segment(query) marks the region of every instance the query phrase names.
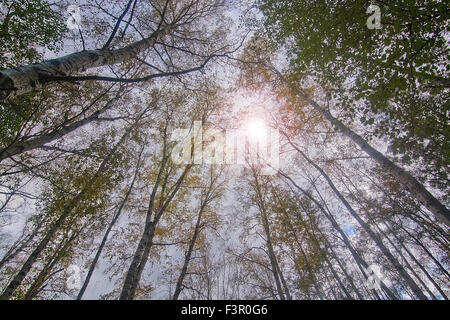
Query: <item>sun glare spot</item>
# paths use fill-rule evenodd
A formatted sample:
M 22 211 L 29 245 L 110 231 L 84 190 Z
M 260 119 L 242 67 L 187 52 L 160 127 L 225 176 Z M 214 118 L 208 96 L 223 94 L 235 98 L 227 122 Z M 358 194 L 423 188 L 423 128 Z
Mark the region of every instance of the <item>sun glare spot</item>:
M 250 140 L 263 140 L 266 134 L 266 125 L 264 121 L 260 119 L 252 119 L 247 122 L 247 133 Z

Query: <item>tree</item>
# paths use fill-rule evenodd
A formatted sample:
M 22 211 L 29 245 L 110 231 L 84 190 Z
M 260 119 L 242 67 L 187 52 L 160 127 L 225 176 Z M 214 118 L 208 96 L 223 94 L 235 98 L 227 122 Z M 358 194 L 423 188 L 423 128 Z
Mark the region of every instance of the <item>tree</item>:
M 8 0 L 2 0 L 0 11 L 1 22 L 0 27 L 0 38 L 2 42 L 2 47 L 0 53 L 0 68 L 6 68 L 15 66 L 26 63 L 32 63 L 42 58 L 42 54 L 37 51 L 34 47 L 39 46 L 56 52 L 61 46 L 61 40 L 65 27 L 62 20 L 46 1 L 38 0 L 28 0 L 24 1 Z
M 110 161 L 115 156 L 118 149 L 132 131 L 133 126 L 130 126 L 125 132 L 117 143 L 105 157 L 99 167 L 85 183 L 72 199 L 71 199 L 60 208 L 59 216 L 49 226 L 45 236 L 38 242 L 38 244 L 28 258 L 23 264 L 19 271 L 0 296 L 1 299 L 10 299 L 15 291 L 21 284 L 23 280 L 28 273 L 39 256 L 55 235 L 58 230 L 76 207 L 89 192 L 93 190 L 98 183 L 102 183 L 101 178 L 107 169 Z M 133 125 L 138 123 L 140 119 L 147 111 L 146 108 L 137 118 Z
M 0 9 L 0 38 L 6 39 L 0 60 L 0 168 L 0 299 L 204 299 L 351 300 L 448 299 L 449 257 L 446 150 L 446 104 L 448 89 L 445 39 L 447 8 L 437 1 L 380 1 L 382 29 L 367 29 L 366 1 L 295 1 L 119 0 L 113 4 L 105 0 L 80 0 L 81 27 L 67 30 L 63 27 L 70 1 L 5 1 Z M 64 53 L 57 52 L 58 43 L 64 44 Z M 17 30 L 23 30 L 23 39 L 17 39 Z
M 393 2 L 379 1 L 372 2 L 381 9 L 381 29 L 368 29 L 367 1 L 344 1 L 332 3 L 325 1 L 314 2 L 306 1 L 281 1 L 264 0 L 258 2 L 264 14 L 265 25 L 273 44 L 287 47 L 292 68 L 299 78 L 312 79 L 321 85 L 333 99 L 334 104 L 345 115 L 344 122 L 355 118 L 371 129 L 373 137 L 388 138 L 393 152 L 407 165 L 414 164 L 420 172 L 420 178 L 429 181 L 434 187 L 448 191 L 446 183 L 448 172 L 445 167 L 448 162 L 448 129 L 446 123 L 446 101 L 448 97 L 448 83 L 449 73 L 445 34 L 448 30 L 448 8 L 442 1 L 419 1 L 405 0 Z
M 110 233 L 115 224 L 120 217 L 122 213 L 124 207 L 132 191 L 138 175 L 141 164 L 141 159 L 144 148 L 142 147 L 140 152 L 138 158 L 134 175 L 128 190 L 127 191 L 122 202 L 121 202 L 114 215 L 112 220 L 111 220 L 99 246 L 95 256 L 89 268 L 88 272 L 81 288 L 77 296 L 77 300 L 81 300 L 82 297 L 89 283 L 90 279 L 99 259 L 107 240 Z
M 159 4 L 150 4 L 152 14 L 156 20 L 149 28 L 149 35 L 140 40 L 136 41 L 117 49 L 110 48 L 111 40 L 107 41 L 101 49 L 86 50 L 39 63 L 0 71 L 0 78 L 1 100 L 10 99 L 14 97 L 40 88 L 45 84 L 61 81 L 81 81 L 94 80 L 120 82 L 135 83 L 168 76 L 177 76 L 200 70 L 215 56 L 224 56 L 225 52 L 217 54 L 207 52 L 216 52 L 221 49 L 206 50 L 207 54 L 199 53 L 194 49 L 189 48 L 189 40 L 185 40 L 189 34 L 196 33 L 195 23 L 208 13 L 214 13 L 221 5 L 221 1 L 205 1 L 199 0 L 191 2 L 185 1 L 176 3 L 171 0 L 166 0 Z M 129 78 L 122 78 L 92 75 L 79 75 L 87 70 L 99 67 L 126 63 L 134 59 L 140 61 L 139 73 L 146 71 L 146 75 Z M 183 53 L 191 58 L 190 60 L 201 60 L 196 66 L 187 67 L 178 66 L 166 63 L 164 57 L 159 54 L 158 46 L 162 46 L 170 61 L 180 61 L 178 54 Z M 160 56 L 154 59 L 160 59 L 161 67 L 169 70 L 163 71 L 153 62 L 147 62 L 139 56 L 146 56 L 147 51 L 152 49 Z M 117 31 L 116 26 L 109 39 L 113 39 Z M 168 36 L 173 43 L 165 43 Z M 150 73 L 148 69 L 157 71 L 157 73 Z M 121 18 L 115 23 L 120 26 Z M 216 36 L 207 34 L 205 38 Z M 195 27 L 190 30 L 190 25 Z
M 187 250 L 184 254 L 185 258 L 173 293 L 172 300 L 177 300 L 184 287 L 183 283 L 187 273 L 188 269 L 190 263 L 202 230 L 210 223 L 217 219 L 214 214 L 209 213 L 213 201 L 217 201 L 223 191 L 221 189 L 224 183 L 225 182 L 219 180 L 223 172 L 220 169 L 216 171 L 213 167 L 211 167 L 208 181 L 206 181 L 206 185 L 201 186 L 200 205 L 198 211 L 197 218 Z

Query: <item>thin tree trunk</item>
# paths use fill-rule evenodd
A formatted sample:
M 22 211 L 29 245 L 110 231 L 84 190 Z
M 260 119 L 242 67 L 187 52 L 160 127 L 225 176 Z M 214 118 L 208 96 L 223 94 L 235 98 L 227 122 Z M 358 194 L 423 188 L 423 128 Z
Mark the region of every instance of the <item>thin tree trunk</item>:
M 130 126 L 117 144 L 113 148 L 109 154 L 104 159 L 96 172 L 83 188 L 68 204 L 64 209 L 63 213 L 60 216 L 50 227 L 46 235 L 39 243 L 22 266 L 20 270 L 6 288 L 0 297 L 0 300 L 10 299 L 15 291 L 21 284 L 23 280 L 26 276 L 41 253 L 52 239 L 60 227 L 72 211 L 81 198 L 85 195 L 99 177 L 105 170 L 107 165 L 119 147 L 125 140 L 132 130 L 134 126 Z
M 85 118 L 72 123 L 66 126 L 61 127 L 40 136 L 22 142 L 18 142 L 13 144 L 0 152 L 0 161 L 18 154 L 35 149 L 41 147 L 74 131 L 77 129 L 94 121 L 102 121 L 99 118 L 100 115 L 112 107 L 113 103 L 118 97 L 109 100 L 104 107 Z
M 90 50 L 78 52 L 54 59 L 38 63 L 0 71 L 0 101 L 14 97 L 40 88 L 45 84 L 54 81 L 53 77 L 66 76 L 70 76 L 97 67 L 108 65 L 112 65 L 130 60 L 148 48 L 152 47 L 158 39 L 164 36 L 171 28 L 171 26 L 166 26 L 155 31 L 148 37 L 119 49 L 111 50 L 106 48 L 102 49 Z
M 73 234 L 66 242 L 62 242 L 59 244 L 59 248 L 57 248 L 36 278 L 33 283 L 27 291 L 24 297 L 25 300 L 30 300 L 34 298 L 40 291 L 40 289 L 47 278 L 48 279 L 51 275 L 51 271 L 56 264 L 60 261 L 61 257 L 67 250 L 70 244 L 77 238 L 81 231 L 81 229 Z
M 339 276 L 332 265 L 325 253 L 324 258 L 325 256 L 325 260 L 329 268 L 333 275 L 333 276 L 338 283 L 342 291 L 344 292 L 348 299 L 353 300 L 353 298 L 346 288 L 344 284 L 342 282 Z
M 307 271 L 312 281 L 317 294 L 318 294 L 320 299 L 322 299 L 322 293 L 317 284 L 317 279 L 314 274 L 312 270 L 312 269 L 302 245 L 298 237 L 297 232 L 294 228 L 292 224 L 289 216 L 286 212 L 284 209 L 283 212 L 289 227 L 293 235 L 298 246 L 305 262 Z M 303 219 L 300 214 L 296 212 L 298 219 L 302 221 Z M 281 200 L 279 196 L 275 193 L 276 198 L 277 198 L 279 203 L 281 204 Z M 309 297 L 309 292 L 308 295 Z M 292 299 L 287 299 L 290 300 Z
M 322 289 L 317 282 L 318 282 L 317 278 L 314 274 L 311 266 L 308 259 L 307 260 L 306 254 L 302 246 L 300 246 L 300 250 L 302 254 L 305 261 L 308 272 L 313 282 L 313 285 L 320 299 L 323 300 L 323 296 L 324 294 Z
M 81 300 L 82 297 L 88 285 L 97 263 L 100 257 L 104 247 L 108 239 L 109 234 L 115 224 L 119 218 L 126 203 L 131 193 L 138 175 L 139 169 L 141 162 L 141 157 L 144 149 L 144 145 L 140 152 L 132 182 L 126 194 L 117 211 L 109 225 L 104 235 L 100 245 L 92 262 L 89 269 L 84 282 L 77 296 L 76 300 Z
M 277 271 L 279 274 L 281 282 L 283 286 L 285 295 L 287 300 L 292 300 L 292 296 L 291 296 L 289 288 L 286 281 L 283 273 L 279 265 L 278 261 L 276 261 Z
M 277 263 L 276 258 L 273 247 L 271 241 L 270 235 L 267 234 L 267 231 L 265 226 L 266 237 L 267 237 L 266 243 L 268 250 L 268 254 L 271 265 L 271 270 L 273 275 L 277 290 L 280 300 L 286 300 L 286 298 L 284 294 L 281 282 L 278 271 Z
M 173 295 L 172 300 L 177 300 L 181 292 L 183 287 L 182 288 L 183 283 L 191 257 L 200 229 L 200 226 L 202 215 L 207 203 L 206 198 L 200 208 L 195 226 L 193 235 L 189 244 L 188 249 L 186 253 L 182 269 L 178 278 L 175 290 Z
M 333 257 L 337 262 L 340 268 L 343 272 L 350 284 L 356 294 L 360 300 L 364 300 L 364 298 L 359 290 L 354 283 L 353 279 L 350 276 L 340 260 L 340 259 L 336 254 L 334 250 L 330 244 L 328 242 L 327 245 L 330 250 Z
M 396 233 L 392 230 L 386 222 L 382 222 L 387 228 L 391 235 L 395 236 L 394 237 L 401 246 L 407 252 L 410 257 L 418 266 L 441 294 L 442 294 L 443 298 L 447 300 L 447 298 L 445 294 L 440 287 L 434 280 L 423 266 L 405 245 L 398 237 Z M 384 235 L 395 249 L 399 254 L 405 262 L 413 274 L 429 294 L 432 299 L 436 299 L 436 296 L 434 294 L 422 280 L 406 258 L 403 255 L 402 250 L 397 247 L 380 227 L 375 223 L 375 226 L 380 234 Z M 342 174 L 346 177 L 355 189 L 357 190 L 357 188 L 349 178 L 345 174 L 341 169 Z M 363 194 L 358 190 L 360 195 L 367 203 L 367 200 Z
M 121 293 L 120 300 L 129 300 L 133 299 L 144 268 L 148 260 L 149 253 L 152 245 L 155 229 L 160 219 L 166 208 L 170 203 L 180 188 L 181 184 L 192 165 L 187 165 L 182 174 L 177 181 L 174 189 L 161 207 L 156 213 L 153 222 L 150 219 L 153 208 L 153 200 L 151 199 L 147 214 L 146 223 L 143 234 L 133 257 L 133 260 L 129 267 Z M 154 189 L 154 194 L 156 194 L 157 185 Z
M 315 186 L 314 187 L 320 198 L 324 204 L 325 208 L 315 199 L 304 190 L 297 185 L 295 183 L 291 178 L 287 176 L 282 173 L 279 173 L 288 179 L 292 184 L 316 204 L 319 208 L 324 214 L 331 223 L 333 228 L 340 234 L 344 243 L 349 250 L 353 257 L 364 279 L 368 279 L 366 271 L 368 267 L 368 264 L 353 246 L 344 231 L 340 227 L 328 207 L 325 201 Z M 399 298 L 383 283 L 385 282 L 381 281 L 381 288 L 386 292 L 390 299 L 396 300 Z M 372 293 L 376 298 L 377 300 L 381 300 L 376 290 L 372 289 Z M 305 211 L 307 210 L 302 206 L 301 202 L 299 202 Z
M 420 246 L 433 261 L 446 276 L 450 279 L 450 275 L 446 269 L 442 265 L 434 256 L 419 239 L 412 235 L 407 229 L 402 226 L 400 226 L 402 230 L 403 230 Z
M 429 280 L 433 285 L 439 292 L 445 300 L 449 300 L 445 293 L 442 289 L 428 272 L 425 268 L 417 259 L 413 254 L 406 246 L 397 236 L 389 226 L 387 223 L 383 223 L 388 229 L 389 231 L 394 237 L 401 246 L 408 254 L 411 258 L 416 264 L 424 273 Z M 436 298 L 435 295 L 431 292 L 429 292 L 432 297 Z M 428 289 L 428 288 L 425 283 L 423 286 Z
M 325 250 L 319 249 L 324 257 L 327 264 L 334 277 L 338 283 L 341 288 L 342 291 L 346 294 L 347 298 L 353 300 L 353 298 L 344 285 L 341 280 L 331 263 L 327 256 L 328 252 L 325 251 Z M 306 228 L 306 232 L 311 239 L 314 239 L 316 245 L 320 248 L 320 242 L 313 230 L 310 233 L 309 228 Z M 324 240 L 325 238 L 326 244 L 328 244 L 328 242 L 324 236 Z M 298 216 L 300 216 L 299 213 Z
M 327 264 L 334 277 L 343 291 L 347 297 L 349 299 L 353 300 L 353 298 L 344 285 L 340 278 L 329 259 L 328 258 L 328 252 L 320 247 L 320 242 L 313 230 L 311 233 L 307 227 L 306 231 L 309 236 L 314 239 L 314 240 L 316 244 L 320 249 L 321 253 L 324 257 Z M 326 242 L 326 246 L 328 243 L 328 241 L 323 237 Z
M 450 227 L 450 211 L 438 200 L 418 181 L 409 173 L 395 164 L 381 153 L 368 144 L 362 137 L 353 131 L 343 123 L 332 115 L 330 111 L 322 107 L 312 99 L 310 98 L 297 87 L 293 88 L 291 85 L 291 87 L 300 98 L 306 101 L 316 110 L 324 116 L 327 120 L 355 143 L 374 160 L 397 179 L 401 183 L 406 186 L 413 196 L 425 207 L 431 212 L 433 213 L 438 220 Z M 273 68 L 272 68 L 282 81 L 289 85 L 289 83 L 279 71 Z
M 378 225 L 374 224 L 379 233 L 383 235 L 388 241 L 395 250 L 396 251 L 397 251 L 399 255 L 405 263 L 407 268 L 410 270 L 413 275 L 427 292 L 428 292 L 433 300 L 436 300 L 436 297 L 426 285 L 417 273 L 403 254 L 400 248 L 394 244 L 392 240 L 380 229 Z
M 316 205 L 324 214 L 331 223 L 334 229 L 340 234 L 342 239 L 344 243 L 351 253 L 361 271 L 363 275 L 367 278 L 365 270 L 370 266 L 367 263 L 359 254 L 353 247 L 344 231 L 341 229 L 339 225 L 331 214 L 329 214 L 317 200 L 302 188 L 295 183 L 290 177 L 283 173 L 284 172 L 279 171 L 279 174 L 287 179 L 299 190 L 307 197 L 316 204 Z M 390 299 L 397 300 L 399 299 L 392 292 L 389 288 L 388 289 L 382 280 L 381 282 L 381 286 L 387 293 Z
M 268 252 L 268 256 L 271 264 L 271 269 L 274 279 L 280 300 L 286 300 L 285 294 L 284 294 L 281 281 L 279 275 L 278 271 L 279 269 L 276 257 L 272 243 L 270 233 L 269 223 L 267 219 L 265 206 L 263 197 L 261 193 L 260 185 L 254 168 L 252 166 L 252 171 L 255 181 L 255 191 L 258 197 L 258 205 L 260 213 L 264 231 L 266 235 L 266 243 Z
M 368 224 L 363 220 L 361 218 L 351 206 L 345 198 L 336 187 L 332 181 L 322 168 L 317 165 L 310 159 L 287 137 L 291 146 L 295 148 L 302 156 L 305 160 L 309 163 L 324 177 L 328 184 L 336 195 L 341 201 L 350 213 L 376 244 L 382 252 L 387 258 L 406 282 L 412 290 L 414 294 L 418 299 L 427 300 L 427 298 L 423 292 L 413 279 L 409 275 L 403 267 L 399 262 L 392 254 L 388 248 L 384 245 L 381 238 L 377 234 L 373 232 Z
M 296 241 L 305 262 L 307 271 L 313 283 L 314 288 L 317 294 L 322 301 L 323 299 L 324 293 L 323 293 L 321 288 L 319 288 L 318 282 L 317 278 L 312 271 L 312 268 L 307 257 L 305 252 L 302 247 L 297 236 L 296 237 Z M 298 274 L 300 275 L 300 269 L 296 266 Z M 311 299 L 309 292 L 307 292 L 308 298 L 309 299 Z
M 192 166 L 187 166 L 182 174 L 178 180 L 175 188 L 169 197 L 165 202 L 162 208 L 158 210 L 150 232 L 150 238 L 149 236 L 145 247 L 144 252 L 137 271 L 137 278 L 135 290 L 137 287 L 143 271 L 148 260 L 150 250 L 153 244 L 154 233 L 158 224 L 160 219 L 165 211 L 166 207 L 169 205 L 173 198 L 176 194 L 183 181 L 185 176 L 191 167 Z M 134 292 L 133 295 L 134 298 Z
M 184 263 L 178 279 L 174 293 L 171 300 L 177 300 L 183 288 L 183 283 L 192 254 L 197 239 L 200 231 L 201 225 L 201 221 L 203 213 L 213 194 L 213 187 L 215 180 L 211 175 L 211 180 L 208 189 L 200 206 L 198 215 L 193 235 L 189 244 L 188 250 L 185 255 Z M 210 288 L 208 288 L 207 298 L 210 296 Z
M 360 173 L 363 173 L 367 179 L 369 179 L 373 184 L 379 190 L 391 201 L 395 204 L 399 211 L 407 211 L 403 215 L 407 217 L 420 225 L 426 226 L 433 230 L 439 235 L 440 235 L 445 242 L 448 239 L 447 232 L 442 229 L 440 225 L 434 222 L 429 215 L 425 214 L 421 210 L 417 211 L 422 215 L 417 214 L 414 212 L 404 210 L 397 200 L 393 199 L 392 197 L 386 190 L 383 186 L 381 186 L 369 175 L 360 171 Z M 441 241 L 436 239 L 444 248 L 445 246 Z
M 327 283 L 329 287 L 329 292 L 330 290 L 334 298 L 334 300 L 340 300 L 333 287 L 331 279 L 330 279 L 328 274 L 325 270 L 323 271 L 326 277 L 326 283 Z
M 152 224 L 151 217 L 154 209 L 154 203 L 157 191 L 161 182 L 162 175 L 165 168 L 168 157 L 167 152 L 166 138 L 167 122 L 166 122 L 164 139 L 163 148 L 163 157 L 158 173 L 157 178 L 154 185 L 147 210 L 146 219 L 144 227 L 144 231 L 133 256 L 133 259 L 128 270 L 124 284 L 122 288 L 121 299 L 132 299 L 134 296 L 135 287 L 133 290 L 133 283 L 136 283 L 135 277 L 140 260 L 141 261 L 144 250 L 145 243 L 148 242 L 147 237 L 151 237 L 151 228 Z

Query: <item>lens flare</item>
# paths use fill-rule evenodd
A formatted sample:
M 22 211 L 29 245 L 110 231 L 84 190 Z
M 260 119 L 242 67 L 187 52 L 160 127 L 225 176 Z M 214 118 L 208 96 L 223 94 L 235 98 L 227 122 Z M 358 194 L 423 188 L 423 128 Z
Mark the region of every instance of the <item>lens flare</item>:
M 266 132 L 266 125 L 264 121 L 260 119 L 252 119 L 248 121 L 247 126 L 247 133 L 250 140 L 254 140 L 254 141 L 258 140 L 262 140 L 265 138 Z

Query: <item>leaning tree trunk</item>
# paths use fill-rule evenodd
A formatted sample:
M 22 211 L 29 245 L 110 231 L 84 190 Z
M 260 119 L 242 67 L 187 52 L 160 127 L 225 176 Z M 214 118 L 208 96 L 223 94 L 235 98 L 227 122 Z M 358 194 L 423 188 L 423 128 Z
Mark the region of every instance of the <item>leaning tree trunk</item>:
M 66 242 L 62 241 L 58 245 L 58 247 L 49 259 L 34 281 L 25 294 L 24 299 L 27 300 L 31 300 L 35 298 L 43 288 L 45 288 L 44 282 L 51 277 L 54 273 L 51 272 L 54 267 L 61 259 L 66 253 L 67 255 L 67 250 L 74 240 L 80 235 L 81 229 L 72 234 Z
M 394 237 L 401 246 L 407 253 L 414 262 L 422 271 L 428 279 L 439 292 L 445 300 L 449 300 L 445 293 L 442 289 L 421 263 L 419 262 L 415 256 L 408 248 L 404 243 L 397 235 L 389 226 L 387 223 L 383 223 L 388 229 L 389 231 Z M 431 296 L 434 296 L 433 292 L 429 292 Z M 427 290 L 428 291 L 429 290 L 425 283 L 424 285 Z M 398 252 L 401 252 L 400 248 Z
M 321 254 L 323 255 L 328 266 L 331 272 L 338 283 L 342 291 L 344 292 L 348 299 L 353 300 L 353 298 L 343 283 L 328 257 L 328 252 L 320 247 L 320 242 L 319 240 L 313 231 L 310 232 L 307 227 L 306 232 L 310 238 L 314 239 L 314 240 L 316 244 L 320 249 Z M 328 242 L 329 241 L 325 240 L 325 244 L 327 247 Z
M 175 290 L 173 295 L 172 300 L 177 300 L 182 290 L 183 283 L 192 254 L 198 235 L 200 231 L 200 226 L 202 215 L 207 203 L 207 197 L 202 204 L 200 208 L 193 234 L 187 251 L 185 257 L 182 269 L 178 278 Z
M 324 257 L 327 264 L 334 277 L 338 283 L 341 288 L 342 291 L 344 292 L 348 299 L 353 300 L 353 298 L 345 286 L 334 268 L 332 264 L 328 258 L 328 252 L 324 250 L 321 249 L 321 253 Z M 314 231 L 315 230 L 309 231 L 309 228 L 306 228 L 306 232 L 310 238 L 311 237 L 315 241 L 316 245 L 320 248 L 320 242 Z M 329 247 L 328 242 L 328 240 L 324 237 L 323 237 L 326 247 Z M 338 265 L 342 268 L 340 264 Z M 320 229 L 319 232 L 321 232 Z
M 332 257 L 337 261 L 338 265 L 343 272 L 346 278 L 349 282 L 353 290 L 356 294 L 357 295 L 359 300 L 364 300 L 364 298 L 357 287 L 356 286 L 353 280 L 348 273 L 346 269 L 343 265 L 339 258 L 332 247 L 327 240 L 327 245 L 330 249 Z
M 403 253 L 401 249 L 390 239 L 388 235 L 383 232 L 379 226 L 375 223 L 374 222 L 375 227 L 379 234 L 383 235 L 398 254 L 404 262 L 406 266 L 411 272 L 412 274 L 417 280 L 423 288 L 427 291 L 430 296 L 432 300 L 437 300 L 436 296 L 434 294 L 428 287 L 421 278 L 419 274 L 415 271 L 413 267 L 406 258 Z
M 131 193 L 138 175 L 140 165 L 141 161 L 141 157 L 143 152 L 143 147 L 140 153 L 138 159 L 134 175 L 130 186 L 127 192 L 116 213 L 110 223 L 104 235 L 100 245 L 93 260 L 91 264 L 84 282 L 77 296 L 76 300 L 81 300 L 82 297 L 90 281 L 92 275 L 108 238 L 110 232 L 115 224 L 119 218 L 128 199 Z
M 95 183 L 94 183 L 106 169 L 106 167 L 119 147 L 125 140 L 132 130 L 134 126 L 130 126 L 117 144 L 113 148 L 109 154 L 104 159 L 96 172 L 83 188 L 68 204 L 64 209 L 61 215 L 50 227 L 46 235 L 39 243 L 22 266 L 19 272 L 15 276 L 6 288 L 0 297 L 0 300 L 10 299 L 15 291 L 22 283 L 22 282 L 38 258 L 41 253 L 46 247 L 48 243 L 52 240 L 60 227 L 71 213 L 76 205 Z
M 121 294 L 120 299 L 126 300 L 134 298 L 134 293 L 137 286 L 135 278 L 137 274 L 138 267 L 143 255 L 145 246 L 149 242 L 147 238 L 151 238 L 153 231 L 151 230 L 153 223 L 151 222 L 151 218 L 154 208 L 154 203 L 157 191 L 161 182 L 163 172 L 167 162 L 168 156 L 166 153 L 167 151 L 166 138 L 164 135 L 163 156 L 158 173 L 150 198 L 149 204 L 147 209 L 145 225 L 144 226 L 144 231 L 136 249 L 125 279 Z M 165 127 L 167 129 L 167 122 Z
M 301 243 L 296 231 L 292 225 L 292 224 L 289 217 L 285 211 L 283 211 L 285 218 L 286 216 L 288 226 L 290 231 L 291 231 L 300 252 L 305 263 L 306 270 L 312 282 L 317 295 L 318 295 L 320 300 L 323 300 L 324 295 L 321 289 L 319 288 L 317 279 L 314 274 L 312 270 L 313 269 L 310 264 L 306 254 Z M 295 264 L 295 267 L 298 274 L 301 275 L 301 270 L 297 264 Z M 308 291 L 306 294 L 308 299 L 311 300 L 311 296 Z M 292 244 L 291 246 L 291 250 L 294 251 L 293 246 Z
M 339 276 L 331 263 L 325 253 L 324 257 L 327 264 L 333 276 L 338 283 L 341 289 L 345 294 L 347 298 L 348 299 L 353 300 L 353 298 L 345 286 L 342 282 Z
M 38 63 L 0 71 L 0 101 L 13 98 L 17 96 L 37 89 L 61 76 L 66 77 L 82 72 L 92 68 L 115 64 L 128 61 L 135 57 L 146 49 L 154 45 L 156 41 L 167 33 L 172 28 L 169 26 L 166 26 L 153 32 L 150 36 L 146 38 L 119 49 L 111 50 L 106 48 L 104 49 L 88 50 L 74 53 L 58 58 Z
M 442 273 L 446 275 L 446 276 L 450 281 L 450 275 L 446 269 L 441 263 L 441 262 L 437 260 L 437 259 L 418 238 L 411 234 L 405 227 L 401 226 L 400 227 L 401 229 L 405 231 L 408 235 L 410 237 L 421 247 L 424 251 L 433 261 L 436 265 L 441 271 Z
M 335 230 L 340 234 L 343 241 L 346 246 L 349 250 L 357 264 L 363 276 L 367 278 L 366 271 L 369 266 L 367 262 L 363 258 L 355 249 L 348 238 L 344 231 L 340 227 L 334 217 L 326 211 L 324 207 L 311 195 L 297 184 L 287 175 L 280 171 L 279 170 L 279 174 L 284 177 L 291 182 L 293 186 L 303 193 L 308 198 L 315 203 L 315 204 L 321 211 L 330 222 Z M 381 286 L 391 300 L 399 300 L 388 287 L 381 280 Z M 373 293 L 378 296 L 374 288 Z
M 280 279 L 284 289 L 284 291 L 286 295 L 286 299 L 288 300 L 292 300 L 292 295 L 291 297 L 290 291 L 284 276 L 279 264 L 277 260 L 276 262 L 277 262 L 276 264 Z
M 104 107 L 85 118 L 74 122 L 68 125 L 56 129 L 52 131 L 31 139 L 24 141 L 15 143 L 1 151 L 0 152 L 0 161 L 18 154 L 32 150 L 41 147 L 74 131 L 77 129 L 94 121 L 99 121 L 99 116 L 106 111 L 112 107 L 112 102 L 117 98 L 113 98 L 113 99 L 107 102 Z
M 322 176 L 327 182 L 330 187 L 346 208 L 351 215 L 367 233 L 371 239 L 375 242 L 378 247 L 395 268 L 405 281 L 412 290 L 417 298 L 424 300 L 428 300 L 424 293 L 399 262 L 392 254 L 388 248 L 383 244 L 382 240 L 376 233 L 372 231 L 370 227 L 356 212 L 351 206 L 342 194 L 336 187 L 332 181 L 322 168 L 320 167 L 310 159 L 288 138 L 290 145 L 295 148 L 297 152 L 299 152 L 305 160 L 313 166 Z
M 156 194 L 156 186 L 155 188 L 150 201 L 151 205 L 149 205 L 144 231 L 138 246 L 133 257 L 133 260 L 128 270 L 120 296 L 120 300 L 130 300 L 134 298 L 136 290 L 139 284 L 140 279 L 148 259 L 156 227 L 161 217 L 170 203 L 177 193 L 186 175 L 192 166 L 193 165 L 187 165 L 183 172 L 176 182 L 175 187 L 169 196 L 161 207 L 156 213 L 153 222 L 150 219 L 153 208 L 154 195 Z
M 316 292 L 320 299 L 321 300 L 323 300 L 324 293 L 318 284 L 317 278 L 314 274 L 312 270 L 311 264 L 310 264 L 306 254 L 297 236 L 296 235 L 296 239 L 297 245 L 298 245 L 303 258 L 304 259 L 306 268 L 309 276 L 313 282 L 313 285 Z M 308 295 L 309 297 L 309 292 Z
M 298 88 L 291 86 L 295 93 L 302 99 L 308 102 L 313 108 L 324 116 L 327 120 L 355 143 L 374 160 L 401 183 L 406 186 L 410 193 L 440 221 L 450 227 L 450 211 L 438 200 L 418 181 L 409 173 L 398 166 L 381 153 L 375 149 L 359 135 L 353 131 L 343 123 L 332 115 L 330 111 L 322 107 Z M 289 84 L 282 74 L 278 70 L 273 69 L 282 81 Z
M 314 108 L 319 111 L 334 125 L 339 128 L 341 132 L 347 136 L 369 155 L 388 172 L 394 176 L 398 181 L 407 187 L 411 194 L 415 196 L 423 206 L 424 205 L 430 212 L 432 212 L 438 220 L 450 227 L 450 211 L 438 200 L 416 179 L 409 173 L 395 164 L 381 153 L 368 144 L 361 136 L 357 134 L 337 119 L 333 117 L 329 111 L 321 107 L 312 100 L 308 98 L 308 102 L 313 103 Z
M 290 217 L 285 210 L 282 210 L 283 214 L 286 219 L 289 230 L 291 231 L 296 243 L 297 243 L 299 249 L 305 262 L 306 268 L 309 275 L 312 281 L 317 294 L 319 295 L 320 299 L 322 299 L 322 294 L 317 284 L 317 279 L 312 271 L 312 268 L 309 262 L 300 240 L 295 229 L 292 224 Z M 284 277 L 281 278 L 281 279 L 285 288 L 286 292 L 289 292 L 288 288 L 284 279 Z M 281 205 L 281 200 L 279 196 L 276 194 L 275 195 Z M 302 219 L 301 215 L 297 212 L 297 216 L 301 221 Z M 292 300 L 292 298 L 290 294 L 288 294 L 288 300 Z M 280 270 L 280 275 L 282 275 L 281 271 Z M 308 299 L 309 297 L 309 292 L 308 294 Z
M 252 166 L 253 175 L 255 179 L 255 191 L 257 195 L 259 203 L 259 209 L 264 231 L 266 235 L 266 243 L 268 254 L 269 259 L 271 264 L 271 270 L 273 275 L 277 290 L 280 300 L 286 300 L 286 297 L 284 293 L 279 273 L 279 269 L 277 260 L 272 243 L 271 238 L 269 224 L 266 213 L 266 210 L 257 175 L 253 167 Z

